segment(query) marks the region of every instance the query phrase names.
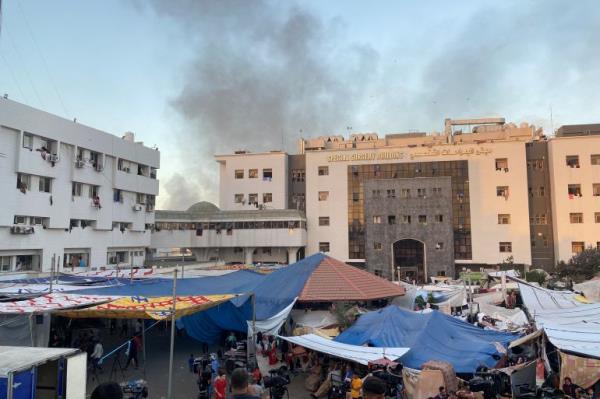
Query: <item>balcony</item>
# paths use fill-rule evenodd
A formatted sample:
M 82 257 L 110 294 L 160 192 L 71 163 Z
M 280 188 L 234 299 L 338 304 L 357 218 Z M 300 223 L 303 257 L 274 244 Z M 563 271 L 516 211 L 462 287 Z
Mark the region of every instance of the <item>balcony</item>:
M 36 231 L 35 230 L 33 226 L 21 225 L 14 225 L 16 226 L 11 226 L 10 229 L 11 234 L 20 235 L 27 235 L 32 234 Z

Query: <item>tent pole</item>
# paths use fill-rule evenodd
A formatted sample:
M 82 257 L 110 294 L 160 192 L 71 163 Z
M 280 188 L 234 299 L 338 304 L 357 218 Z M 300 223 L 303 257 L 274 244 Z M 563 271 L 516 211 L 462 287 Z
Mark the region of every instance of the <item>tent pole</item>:
M 250 342 L 248 343 L 247 352 L 247 365 L 249 365 L 250 361 L 250 351 L 252 349 L 254 353 L 257 349 L 253 346 L 255 345 L 256 329 L 256 299 L 254 291 L 251 295 L 252 305 L 252 333 L 250 338 Z
M 177 272 L 177 268 L 175 268 L 173 278 L 173 299 L 171 319 L 171 329 L 170 346 L 169 365 L 168 384 L 167 399 L 172 399 L 172 381 L 173 367 L 174 345 L 175 330 L 176 298 L 176 292 Z
M 142 344 L 144 364 L 143 370 L 144 376 L 145 379 L 146 377 L 146 364 L 147 360 L 146 353 L 146 346 L 145 327 L 145 319 L 142 319 Z

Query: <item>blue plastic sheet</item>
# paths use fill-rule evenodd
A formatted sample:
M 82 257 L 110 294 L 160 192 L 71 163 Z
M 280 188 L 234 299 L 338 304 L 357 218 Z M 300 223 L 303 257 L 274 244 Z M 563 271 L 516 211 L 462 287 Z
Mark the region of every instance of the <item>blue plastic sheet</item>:
M 356 345 L 368 345 L 378 347 L 409 347 L 410 351 L 399 359 L 402 364 L 411 368 L 420 369 L 424 363 L 430 360 L 439 360 L 449 362 L 454 368 L 457 373 L 474 373 L 479 366 L 492 367 L 496 365 L 502 356 L 497 345 L 506 348 L 511 341 L 520 336 L 515 334 L 485 330 L 437 311 L 425 314 L 405 310 L 395 306 L 388 307 L 362 315 L 355 324 L 336 337 L 335 341 Z

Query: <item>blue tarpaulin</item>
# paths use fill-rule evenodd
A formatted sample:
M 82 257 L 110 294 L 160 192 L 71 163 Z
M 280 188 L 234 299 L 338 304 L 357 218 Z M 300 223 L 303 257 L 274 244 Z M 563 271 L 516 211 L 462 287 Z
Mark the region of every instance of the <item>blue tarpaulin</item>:
M 356 323 L 335 338 L 337 342 L 356 345 L 368 345 L 378 347 L 409 347 L 410 351 L 399 359 L 402 364 L 411 368 L 420 369 L 424 363 L 430 360 L 441 360 L 452 364 L 457 373 L 474 373 L 479 366 L 492 367 L 496 365 L 502 356 L 501 348 L 506 349 L 507 345 L 519 336 L 515 334 L 485 330 L 437 311 L 424 314 L 408 311 L 392 305 L 385 308 L 362 315 Z
M 183 279 L 177 281 L 177 295 L 241 294 L 246 293 L 255 293 L 256 320 L 265 320 L 277 314 L 298 297 L 311 274 L 326 256 L 319 252 L 287 267 L 275 271 L 268 275 L 263 275 L 250 271 L 239 271 L 221 276 Z M 180 319 L 177 323 L 179 328 L 184 328 L 189 335 L 203 342 L 213 343 L 217 341 L 222 331 L 247 332 L 247 320 L 252 320 L 252 305 L 247 294 L 210 309 Z M 139 296 L 171 296 L 173 279 L 147 279 L 133 282 L 124 281 L 120 286 L 83 290 L 72 292 L 92 295 Z

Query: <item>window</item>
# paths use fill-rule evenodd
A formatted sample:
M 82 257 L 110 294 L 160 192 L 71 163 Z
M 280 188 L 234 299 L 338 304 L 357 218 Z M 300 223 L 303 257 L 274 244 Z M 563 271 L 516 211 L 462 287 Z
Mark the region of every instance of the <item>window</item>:
M 595 223 L 600 223 L 600 212 L 595 212 Z
M 373 249 L 376 250 L 382 250 L 382 243 L 378 242 L 374 242 L 373 245 Z
M 360 200 L 360 193 L 356 192 L 352 193 L 352 198 L 353 202 L 359 202 Z
M 15 216 L 14 219 L 14 224 L 26 224 L 27 217 L 25 216 Z
M 323 217 L 319 217 L 319 226 L 329 226 L 330 224 L 330 218 L 327 216 Z
M 583 223 L 583 213 L 570 213 L 570 223 Z
M 251 178 L 258 178 L 258 169 L 249 169 L 248 177 Z
M 292 182 L 304 182 L 305 180 L 305 170 L 303 169 L 292 169 Z
M 99 188 L 101 187 L 94 185 L 90 185 L 89 188 L 89 197 L 93 199 L 94 198 L 98 196 L 99 196 Z
M 271 181 L 273 176 L 273 173 L 271 168 L 266 168 L 262 170 L 263 176 L 263 180 L 266 181 Z
M 395 215 L 388 215 L 387 220 L 388 218 L 388 224 L 391 225 L 395 225 L 396 223 L 396 219 Z
M 74 182 L 72 184 L 72 196 L 81 196 L 82 190 L 82 183 Z
M 234 194 L 234 203 L 243 203 L 244 201 L 244 194 L 241 194 L 237 193 L 239 194 Z
M 329 192 L 327 191 L 319 191 L 318 194 L 318 201 L 326 201 L 328 200 Z
M 327 176 L 329 174 L 329 170 L 328 166 L 319 166 L 318 169 L 318 175 L 321 176 Z
M 257 193 L 253 193 L 248 195 L 248 201 L 249 205 L 257 204 L 258 202 L 258 195 Z
M 572 242 L 572 253 L 574 254 L 578 254 L 584 251 L 585 247 L 585 243 L 583 242 Z
M 441 196 L 442 194 L 442 188 L 440 187 L 436 187 L 432 188 L 432 194 L 435 196 Z
M 511 222 L 510 214 L 498 214 L 498 224 L 504 224 L 502 225 L 510 224 Z
M 401 189 L 401 197 L 404 198 L 410 198 L 410 189 Z
M 593 186 L 593 196 L 600 196 L 600 183 L 594 183 Z
M 577 184 L 569 184 L 568 187 L 568 194 L 569 198 L 578 197 L 582 197 L 581 185 Z
M 41 217 L 31 217 L 30 220 L 30 224 L 35 225 L 42 225 L 43 223 L 43 218 Z
M 123 194 L 121 190 L 117 189 L 113 189 L 113 202 L 116 202 L 123 203 Z
M 442 242 L 438 242 L 435 247 L 436 250 L 442 250 L 444 247 L 444 243 Z
M 272 201 L 272 193 L 263 193 L 263 203 L 271 203 Z
M 538 195 L 541 197 L 545 196 L 545 188 L 544 186 L 540 186 L 538 189 Z
M 444 218 L 442 214 L 436 214 L 435 217 L 435 221 L 438 223 L 442 223 L 444 220 Z
M 418 188 L 417 190 L 417 194 L 418 198 L 425 198 L 426 196 L 426 189 L 424 188 Z
M 566 156 L 566 165 L 572 168 L 578 168 L 580 167 L 579 160 L 579 156 L 577 155 L 569 155 L 571 156 Z
M 495 167 L 496 171 L 503 171 L 508 172 L 508 159 L 506 158 L 497 158 L 495 161 Z
M 395 196 L 395 189 L 388 189 L 387 192 L 387 198 L 395 198 L 396 194 Z
M 411 224 L 411 215 L 402 215 L 402 223 L 405 224 Z
M 512 243 L 510 242 L 500 242 L 499 245 L 499 251 L 502 253 L 511 253 L 512 251 Z
M 373 223 L 376 224 L 381 224 L 382 220 L 381 221 L 381 216 L 373 216 Z
M 530 224 L 537 225 L 543 225 L 547 224 L 546 214 L 537 214 L 533 217 L 530 217 Z
M 24 193 L 29 190 L 30 190 L 31 184 L 31 175 L 23 174 L 18 172 L 17 177 L 17 187 L 20 191 Z
M 418 215 L 418 223 L 421 224 L 427 224 L 427 216 L 425 215 Z
M 381 198 L 381 190 L 377 189 L 378 190 L 372 190 L 372 197 L 375 198 Z
M 10 271 L 11 257 L 9 256 L 1 256 L 0 259 L 0 271 Z
M 497 196 L 499 197 L 503 197 L 508 198 L 509 194 L 509 187 L 507 186 L 497 186 L 496 190 L 497 192 Z
M 23 148 L 26 148 L 31 150 L 33 147 L 33 135 L 26 133 L 23 136 Z
M 600 154 L 592 154 L 590 157 L 591 165 L 600 165 Z
M 296 207 L 298 209 L 304 209 L 305 195 L 304 193 L 293 193 L 292 196 L 292 202 Z
M 243 179 L 244 177 L 244 170 L 242 169 L 236 169 L 234 173 L 235 179 Z
M 329 252 L 330 250 L 330 243 L 328 242 L 319 242 L 319 251 L 322 252 Z
M 51 178 L 47 177 L 39 177 L 39 191 L 42 192 L 50 193 L 51 191 Z
M 145 204 L 145 195 L 141 193 L 136 193 L 136 204 Z
M 527 168 L 531 170 L 540 170 L 540 171 L 544 169 L 544 161 L 543 159 L 540 159 L 536 160 L 531 160 L 527 161 Z

